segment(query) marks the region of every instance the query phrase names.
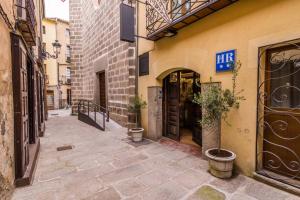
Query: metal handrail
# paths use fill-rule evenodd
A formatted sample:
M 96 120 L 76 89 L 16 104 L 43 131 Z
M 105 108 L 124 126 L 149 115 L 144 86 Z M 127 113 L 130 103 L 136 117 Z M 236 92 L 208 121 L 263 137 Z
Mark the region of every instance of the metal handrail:
M 108 122 L 109 122 L 109 110 L 89 100 L 79 100 L 78 107 L 78 114 L 83 114 L 87 116 L 96 123 L 104 130 L 105 130 L 105 123 Z M 102 116 L 102 125 L 97 122 L 97 113 L 101 114 Z M 93 114 L 95 115 L 92 115 Z

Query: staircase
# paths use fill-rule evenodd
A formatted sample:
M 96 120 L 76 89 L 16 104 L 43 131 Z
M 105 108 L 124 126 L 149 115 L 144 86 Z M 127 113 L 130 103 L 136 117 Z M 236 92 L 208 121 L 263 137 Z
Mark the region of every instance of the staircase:
M 106 108 L 102 107 L 99 105 L 94 103 L 94 102 L 87 100 L 80 100 L 78 104 L 78 120 L 79 120 L 103 131 L 105 131 L 106 123 L 107 122 L 109 122 L 109 112 Z

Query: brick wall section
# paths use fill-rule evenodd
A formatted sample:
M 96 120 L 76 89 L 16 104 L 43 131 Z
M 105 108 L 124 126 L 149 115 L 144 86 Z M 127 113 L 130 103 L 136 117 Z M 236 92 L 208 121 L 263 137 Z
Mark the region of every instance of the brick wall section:
M 130 99 L 134 97 L 135 93 L 135 44 L 120 41 L 119 36 L 120 22 L 120 14 L 119 10 L 120 0 L 101 1 L 100 7 L 96 9 L 91 0 L 70 0 L 70 20 L 72 57 L 72 86 L 73 110 L 77 109 L 76 106 L 80 98 L 95 101 L 96 80 L 96 73 L 94 67 L 95 61 L 104 56 L 107 57 L 107 66 L 104 66 L 106 71 L 107 81 L 107 86 L 108 106 L 111 118 L 123 126 L 131 126 L 134 119 L 133 117 L 128 117 L 127 106 Z

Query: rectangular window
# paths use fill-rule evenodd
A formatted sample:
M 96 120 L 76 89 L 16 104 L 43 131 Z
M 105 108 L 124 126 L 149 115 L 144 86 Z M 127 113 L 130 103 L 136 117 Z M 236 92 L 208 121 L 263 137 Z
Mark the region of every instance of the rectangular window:
M 144 54 L 140 56 L 139 57 L 139 76 L 149 75 L 149 52 L 148 52 Z
M 269 86 L 270 90 L 270 103 L 271 107 L 282 108 L 300 108 L 300 78 L 299 80 L 300 74 L 300 56 L 296 54 L 298 53 L 297 49 L 291 49 L 281 50 L 277 51 L 270 52 L 268 59 L 269 63 L 269 69 L 267 74 L 270 80 Z M 286 55 L 294 55 L 289 58 L 286 58 Z
M 46 34 L 46 28 L 43 24 L 42 28 L 43 34 Z
M 71 78 L 71 71 L 70 67 L 67 67 L 66 70 L 66 78 L 69 79 Z
M 65 35 L 66 37 L 70 37 L 70 29 L 67 28 L 65 31 Z
M 46 51 L 46 43 L 44 42 L 43 41 L 42 46 L 43 51 Z
M 67 45 L 66 48 L 65 57 L 66 55 L 66 62 L 70 62 L 71 60 L 71 49 L 69 45 Z

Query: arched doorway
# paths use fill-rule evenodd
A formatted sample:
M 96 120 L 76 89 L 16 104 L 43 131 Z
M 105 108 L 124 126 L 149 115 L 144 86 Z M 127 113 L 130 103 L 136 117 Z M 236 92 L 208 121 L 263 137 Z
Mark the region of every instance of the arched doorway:
M 167 75 L 163 80 L 163 135 L 170 138 L 181 142 L 181 143 L 197 145 L 202 145 L 202 129 L 198 121 L 201 120 L 202 112 L 200 106 L 192 102 L 195 93 L 201 92 L 200 79 L 200 75 L 192 70 L 178 70 Z

